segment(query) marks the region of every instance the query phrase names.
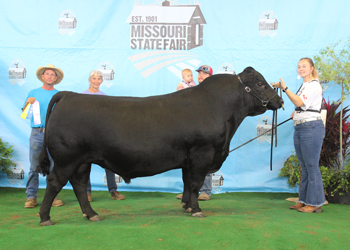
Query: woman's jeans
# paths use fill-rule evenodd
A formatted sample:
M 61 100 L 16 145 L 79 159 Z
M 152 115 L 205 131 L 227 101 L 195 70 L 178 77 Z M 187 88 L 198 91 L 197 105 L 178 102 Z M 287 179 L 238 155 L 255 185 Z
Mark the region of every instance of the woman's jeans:
M 38 129 L 32 128 L 30 138 L 29 140 L 30 144 L 29 154 L 30 160 L 30 170 L 28 176 L 28 180 L 26 186 L 27 199 L 31 198 L 36 199 L 39 185 L 39 175 L 37 171 L 36 172 L 36 168 L 39 164 L 39 156 L 43 145 L 44 137 L 44 133 Z M 52 170 L 53 166 L 53 162 L 51 157 L 49 154 L 49 158 L 51 163 L 50 170 Z
M 322 120 L 315 120 L 296 125 L 294 135 L 294 143 L 295 149 L 302 171 L 302 178 L 300 188 L 299 202 L 308 205 L 319 207 L 325 204 L 325 197 L 321 173 L 319 167 L 319 162 L 320 154 L 325 133 L 325 129 Z
M 115 179 L 115 174 L 112 172 L 106 169 L 105 171 L 106 175 L 108 190 L 111 194 L 116 191 L 117 191 L 117 185 Z M 89 177 L 87 188 L 87 193 L 91 193 L 91 184 L 90 179 Z

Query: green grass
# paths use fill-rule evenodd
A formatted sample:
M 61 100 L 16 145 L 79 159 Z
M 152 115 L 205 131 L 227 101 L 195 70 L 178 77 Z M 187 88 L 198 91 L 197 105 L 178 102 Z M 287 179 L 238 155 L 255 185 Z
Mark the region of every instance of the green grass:
M 175 199 L 176 194 L 155 192 L 150 193 L 136 192 L 124 192 L 126 199 L 121 201 L 111 200 L 108 191 L 94 191 L 92 206 L 102 219 L 102 222 L 91 222 L 83 217 L 78 203 L 72 190 L 63 190 L 58 197 L 63 200 L 65 206 L 51 209 L 51 218 L 55 225 L 48 227 L 41 227 L 37 215 L 45 190 L 39 190 L 38 197 L 39 206 L 33 209 L 24 209 L 25 189 L 5 188 L 0 188 L 0 211 L 1 215 L 0 226 L 0 249 L 195 249 L 331 249 L 348 249 L 350 244 L 350 207 L 346 205 L 329 204 L 323 207 L 322 213 L 304 214 L 288 208 L 292 204 L 284 199 L 298 195 L 286 193 L 236 193 L 214 194 L 210 201 L 200 201 L 200 205 L 207 218 L 195 218 L 184 212 L 179 201 Z

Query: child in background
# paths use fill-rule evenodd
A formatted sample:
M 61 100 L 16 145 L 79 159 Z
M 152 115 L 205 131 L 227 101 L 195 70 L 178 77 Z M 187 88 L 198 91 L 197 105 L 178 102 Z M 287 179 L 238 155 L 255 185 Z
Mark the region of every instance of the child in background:
M 191 70 L 189 69 L 184 69 L 182 72 L 183 81 L 177 85 L 177 91 L 183 89 L 190 87 L 196 86 L 195 82 L 193 80 L 193 75 Z

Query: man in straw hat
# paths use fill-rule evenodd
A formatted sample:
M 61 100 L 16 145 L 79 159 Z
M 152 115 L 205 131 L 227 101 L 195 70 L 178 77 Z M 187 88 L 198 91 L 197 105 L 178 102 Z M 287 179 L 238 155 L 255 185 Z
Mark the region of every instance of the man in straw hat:
M 26 186 L 27 200 L 24 207 L 27 208 L 34 208 L 37 204 L 37 195 L 39 183 L 39 176 L 36 170 L 37 165 L 39 165 L 39 156 L 43 145 L 46 116 L 48 106 L 51 99 L 58 91 L 53 86 L 61 82 L 64 76 L 63 71 L 53 65 L 48 65 L 47 67 L 38 67 L 36 74 L 38 78 L 43 84 L 40 88 L 34 89 L 30 91 L 23 106 L 23 110 L 28 104 L 33 104 L 33 114 L 31 118 L 31 129 L 32 127 L 30 138 L 30 169 Z M 63 205 L 63 202 L 56 197 L 52 204 L 52 206 L 58 207 Z M 51 170 L 53 166 L 53 162 L 51 159 Z

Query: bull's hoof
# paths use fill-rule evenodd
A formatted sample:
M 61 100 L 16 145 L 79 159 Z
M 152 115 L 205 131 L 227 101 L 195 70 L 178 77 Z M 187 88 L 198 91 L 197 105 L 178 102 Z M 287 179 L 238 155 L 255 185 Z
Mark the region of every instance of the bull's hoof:
M 206 216 L 202 213 L 204 212 L 197 212 L 192 214 L 193 217 L 197 217 L 202 218 Z
M 42 226 L 50 226 L 55 224 L 50 220 L 46 220 L 48 221 L 40 222 L 41 227 Z
M 94 216 L 90 218 L 88 219 L 93 222 L 102 221 L 102 219 L 97 215 Z
M 84 218 L 88 216 L 84 213 L 83 216 Z
M 190 208 L 188 208 L 185 210 L 187 213 L 191 213 L 192 212 L 192 208 L 188 207 Z

